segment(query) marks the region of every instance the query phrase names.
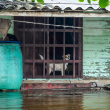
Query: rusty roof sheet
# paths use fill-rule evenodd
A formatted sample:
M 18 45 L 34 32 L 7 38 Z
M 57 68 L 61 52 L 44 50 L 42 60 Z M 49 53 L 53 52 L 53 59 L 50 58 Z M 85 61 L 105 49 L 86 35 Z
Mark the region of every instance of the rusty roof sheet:
M 38 11 L 56 11 L 60 10 L 69 11 L 76 11 L 80 10 L 78 11 L 91 10 L 102 10 L 99 6 L 97 2 L 92 2 L 92 3 L 90 6 L 86 1 L 82 3 L 80 2 L 77 1 L 79 0 L 44 0 L 45 4 L 46 5 L 38 4 L 36 1 L 35 3 L 29 2 L 13 2 L 13 0 L 0 0 L 0 10 L 9 11 L 9 10 L 12 11 L 10 10 L 17 11 L 25 10 L 28 11 L 26 10 L 31 11 L 33 10 Z M 104 10 L 110 11 L 110 6 L 109 6 Z

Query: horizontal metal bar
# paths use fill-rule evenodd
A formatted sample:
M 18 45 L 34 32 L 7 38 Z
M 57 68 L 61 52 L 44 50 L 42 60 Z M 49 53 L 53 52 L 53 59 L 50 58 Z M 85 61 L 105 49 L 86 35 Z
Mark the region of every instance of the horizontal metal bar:
M 63 76 L 59 75 L 55 75 L 55 78 L 73 78 L 73 76 L 71 75 L 67 75 Z M 47 78 L 47 76 L 43 77 L 43 75 L 35 75 L 34 79 L 35 78 Z M 26 78 L 33 78 L 33 76 L 29 75 L 27 75 Z M 48 76 L 48 78 L 54 78 L 54 76 L 50 75 L 52 76 Z M 79 78 L 81 76 L 75 75 L 75 78 Z
M 64 60 L 66 61 L 60 60 L 55 60 L 55 63 L 73 63 L 73 60 Z M 35 63 L 43 63 L 44 61 L 44 60 L 39 60 L 41 59 L 37 60 L 34 60 Z M 54 63 L 54 60 L 46 60 L 45 59 L 45 63 L 49 63 L 47 62 L 51 63 Z M 24 60 L 25 63 L 33 63 L 33 60 Z M 81 60 L 75 60 L 75 63 L 81 63 Z
M 25 61 L 24 59 L 22 60 L 26 63 L 33 63 L 33 60 L 26 59 Z
M 23 78 L 33 78 L 33 76 L 31 75 L 26 74 L 28 73 L 24 73 L 26 76 Z
M 64 60 L 66 61 L 60 60 L 56 60 L 55 59 L 55 63 L 73 63 L 73 60 Z M 54 62 L 54 60 L 45 60 L 46 64 L 47 62 L 52 63 Z M 75 60 L 75 63 L 80 63 L 82 61 L 80 60 Z
M 67 75 L 63 76 L 59 75 L 55 75 L 55 78 L 73 78 L 73 76 L 71 75 Z M 39 75 L 35 76 L 35 78 L 43 78 L 43 76 L 42 75 Z M 50 76 L 48 76 L 48 78 L 54 78 L 54 76 L 52 75 Z M 75 78 L 79 78 L 81 76 L 75 76 Z M 47 77 L 46 75 L 45 78 L 47 78 Z
M 25 31 L 31 31 L 40 32 L 44 32 L 44 28 L 39 29 L 29 28 L 25 28 Z M 64 32 L 64 29 L 55 29 L 55 32 Z M 51 32 L 54 32 L 54 29 L 45 29 L 46 33 L 47 31 Z M 73 32 L 73 29 L 65 29 L 65 32 Z M 75 29 L 75 33 L 76 32 L 80 33 L 82 31 L 79 29 Z M 23 28 L 18 28 L 17 27 L 18 31 L 23 31 Z
M 54 44 L 56 45 L 50 44 L 45 44 L 45 47 L 55 47 L 53 46 L 58 47 L 62 47 L 63 49 L 63 46 L 68 47 L 81 47 L 83 45 L 79 44 L 64 44 L 66 45 L 62 44 Z M 23 46 L 28 47 L 34 47 L 32 46 L 39 47 L 44 47 L 44 44 L 34 44 L 36 45 L 32 44 L 23 44 Z M 22 46 L 22 45 L 21 44 L 21 46 Z
M 34 78 L 46 78 L 42 76 L 44 75 L 35 75 Z

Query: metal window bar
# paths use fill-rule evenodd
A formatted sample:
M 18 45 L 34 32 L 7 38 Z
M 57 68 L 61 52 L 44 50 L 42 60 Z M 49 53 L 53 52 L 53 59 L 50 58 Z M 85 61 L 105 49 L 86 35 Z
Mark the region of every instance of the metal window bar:
M 75 78 L 75 28 L 73 30 L 74 34 L 73 45 L 74 45 L 73 48 L 73 78 Z M 74 26 L 75 26 L 75 17 L 73 20 Z
M 49 26 L 48 24 L 47 29 L 47 44 L 49 45 L 49 33 L 48 28 L 49 30 Z M 47 78 L 49 78 L 49 62 L 47 62 L 47 73 Z M 49 60 L 49 47 L 48 45 L 47 48 L 47 61 Z M 49 24 L 49 17 L 47 19 L 47 23 Z
M 33 31 L 33 36 L 34 34 L 33 39 L 33 79 L 35 76 L 35 61 L 34 63 L 35 59 L 35 29 L 34 31 L 35 27 L 35 24 L 34 24 Z M 34 21 L 35 22 L 35 17 L 34 18 L 33 17 Z
M 25 32 L 29 30 L 26 28 L 25 27 L 25 23 L 23 23 L 23 29 L 20 29 L 16 26 L 18 26 L 18 23 L 15 23 L 15 35 L 19 30 L 22 31 L 23 31 L 23 45 L 22 43 L 23 51 L 23 59 L 24 57 L 23 65 L 24 63 L 23 68 L 25 68 L 25 63 L 29 63 L 33 64 L 33 78 L 41 78 L 39 77 L 43 78 L 47 78 L 45 77 L 50 78 L 48 77 L 57 78 L 62 78 L 62 76 L 56 76 L 55 73 L 55 63 L 57 62 L 62 63 L 62 61 L 60 60 L 55 60 L 55 47 L 63 47 L 63 56 L 65 55 L 65 47 L 73 47 L 73 60 L 71 60 L 65 61 L 65 58 L 63 57 L 63 73 L 65 73 L 65 64 L 66 62 L 71 63 L 73 63 L 73 76 L 70 76 L 70 78 L 82 77 L 82 57 L 83 59 L 82 52 L 82 47 L 83 49 L 82 45 L 83 41 L 82 36 L 82 29 L 78 29 L 80 30 L 73 28 L 75 29 L 56 29 L 54 25 L 54 28 L 55 29 L 49 29 L 49 26 L 47 26 L 47 29 L 45 25 L 44 28 L 45 29 L 36 29 L 34 24 L 34 26 L 32 30 L 31 28 L 30 31 L 33 31 L 34 38 L 33 39 L 33 44 L 25 44 L 25 40 L 26 36 L 25 37 Z M 44 59 L 43 61 L 38 59 L 36 61 L 35 56 L 35 47 L 43 47 L 44 49 Z M 42 32 L 43 30 L 44 34 L 44 44 L 35 44 L 35 34 L 36 30 L 38 32 Z M 74 33 L 74 37 L 73 44 L 65 44 L 65 32 L 72 32 Z M 36 76 L 35 73 L 35 63 L 43 63 L 43 77 L 42 75 Z M 25 59 L 25 47 L 30 48 L 28 47 L 33 47 L 33 57 L 32 61 L 31 59 Z M 55 37 L 56 32 L 63 32 L 63 44 L 55 44 Z M 53 44 L 49 44 L 49 32 L 53 32 L 54 34 L 54 42 Z M 52 62 L 53 64 L 53 76 L 50 76 L 49 73 L 49 63 Z M 49 47 L 53 47 L 53 60 L 50 60 L 49 57 Z M 79 33 L 79 43 L 81 44 L 75 44 L 75 34 L 76 32 Z M 75 48 L 78 47 L 79 53 L 79 57 L 77 61 L 75 58 Z M 78 63 L 79 67 L 78 65 L 78 75 L 76 75 L 75 70 L 75 63 Z M 79 26 L 82 26 L 83 21 L 82 18 L 79 18 Z M 49 18 L 44 18 L 44 23 L 49 23 Z M 45 75 L 45 63 L 47 63 L 47 75 Z M 45 48 L 47 48 L 47 61 L 45 58 Z M 25 72 L 24 70 L 24 78 L 27 78 L 32 76 L 28 76 Z M 47 34 L 47 44 L 45 44 L 46 36 L 45 34 Z M 67 75 L 63 74 L 63 78 L 69 77 Z M 55 16 L 54 19 L 54 23 L 55 25 L 56 20 Z M 65 24 L 65 18 L 63 18 L 64 20 L 64 26 Z M 26 17 L 23 17 L 24 20 L 26 20 Z M 74 23 L 75 26 L 75 19 L 73 19 Z M 34 18 L 34 23 L 35 21 L 35 16 Z M 15 19 L 17 19 L 16 16 Z M 71 31 L 72 30 L 74 31 Z M 37 71 L 37 68 L 36 69 Z
M 25 23 L 23 23 L 23 45 L 22 43 L 23 51 L 23 59 L 25 59 L 25 44 L 24 46 L 25 42 L 25 30 L 24 32 L 25 28 Z M 25 62 L 23 60 L 23 69 L 24 77 L 27 78 L 27 76 L 24 70 L 26 69 L 24 69 L 25 67 Z M 25 17 L 23 17 L 23 18 L 25 22 Z
M 63 38 L 63 56 L 66 56 L 65 55 L 65 27 L 64 27 Z M 63 77 L 65 77 L 65 58 L 63 57 Z M 64 24 L 65 26 L 65 16 L 64 18 Z
M 45 78 L 45 30 L 46 26 L 44 26 L 44 56 L 43 69 L 43 78 Z M 46 23 L 46 18 L 44 18 L 44 23 Z
M 53 76 L 55 79 L 55 34 L 56 36 L 55 29 L 55 25 L 54 28 L 54 46 L 53 50 L 54 48 L 53 55 L 54 55 L 53 58 L 54 61 L 53 66 Z M 54 18 L 54 25 L 56 22 L 56 18 Z

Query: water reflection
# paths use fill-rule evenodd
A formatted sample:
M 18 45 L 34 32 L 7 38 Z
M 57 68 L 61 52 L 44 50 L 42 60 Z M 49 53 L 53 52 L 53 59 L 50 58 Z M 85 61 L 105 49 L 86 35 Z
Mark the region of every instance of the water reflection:
M 0 92 L 0 110 L 6 110 L 4 109 L 13 110 L 22 110 L 22 101 L 23 103 L 22 94 L 19 92 Z
M 67 91 L 49 91 L 43 90 L 45 91 L 26 91 L 22 93 L 24 97 L 23 100 L 23 109 L 28 109 L 26 110 L 30 109 L 41 110 L 110 110 L 110 106 L 109 104 L 110 100 L 110 96 L 109 92 L 104 91 L 90 90 L 83 90 Z
M 24 105 L 23 108 L 24 109 L 40 110 L 74 110 L 78 109 L 79 110 L 83 110 L 82 105 L 83 101 L 82 103 L 83 99 L 82 101 L 82 96 L 78 97 L 78 96 L 71 95 L 73 96 L 66 94 L 66 95 L 62 92 L 58 93 L 58 90 L 57 93 L 53 93 L 52 95 L 51 90 L 48 94 L 47 96 L 44 92 L 44 95 L 43 93 L 38 96 L 36 95 L 35 97 L 35 94 L 30 94 L 32 93 L 27 94 L 25 98 L 24 96 L 23 105 Z
M 55 91 L 45 90 L 28 90 L 30 91 L 14 92 L 0 92 L 0 110 L 2 109 L 3 110 L 7 109 L 10 110 L 110 110 L 110 92 L 108 91 L 109 92 L 102 90 L 83 90 L 61 91 L 53 90 Z
M 99 92 L 101 93 L 86 94 L 84 94 L 83 99 L 83 106 L 84 110 L 110 110 L 110 93 L 103 93 Z

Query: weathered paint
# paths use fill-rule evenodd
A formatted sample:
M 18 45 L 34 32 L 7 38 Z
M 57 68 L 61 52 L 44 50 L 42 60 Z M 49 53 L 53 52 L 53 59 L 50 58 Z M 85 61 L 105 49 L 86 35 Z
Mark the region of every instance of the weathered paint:
M 20 45 L 19 44 L 11 43 L 0 43 L 0 89 L 20 89 L 22 83 L 23 77 L 23 63 L 22 54 L 20 49 Z
M 108 78 L 109 80 L 110 76 L 110 30 L 103 30 L 99 29 L 101 30 L 95 29 L 83 29 L 83 77 L 86 78 L 98 78 L 96 79 L 103 78 Z M 101 28 L 105 29 L 106 28 L 110 28 L 110 18 L 99 18 L 95 17 L 97 18 L 83 18 L 83 27 L 86 28 Z
M 28 84 L 33 83 L 53 83 L 51 84 L 56 83 L 63 83 L 67 84 L 68 83 L 69 84 L 74 83 L 78 83 L 82 84 L 83 83 L 87 83 L 96 82 L 97 86 L 103 86 L 107 84 L 110 84 L 110 80 L 106 79 L 102 79 L 94 78 L 87 80 L 86 78 L 86 80 L 79 78 L 73 79 L 69 78 L 71 79 L 66 78 L 68 79 L 42 79 L 38 78 L 40 79 L 26 79 L 28 80 L 24 79 L 23 78 L 23 83 L 26 84 L 30 83 Z
M 65 12 L 61 10 L 60 10 L 56 12 L 57 11 L 53 11 L 47 12 L 49 11 L 41 12 L 43 11 L 39 12 L 35 10 L 34 11 L 32 10 L 21 10 L 17 11 L 2 11 L 0 12 L 0 16 L 29 16 L 33 17 L 31 16 L 42 17 L 110 17 L 110 13 L 107 12 L 106 14 L 105 11 L 88 11 L 90 10 L 82 11 L 82 13 L 80 9 L 79 12 L 75 10 L 69 12 L 69 11 L 66 12 L 65 10 Z
M 14 23 L 15 22 L 11 21 L 12 23 L 10 28 L 8 32 L 8 33 L 13 35 L 14 33 Z M 12 16 L 0 16 L 0 18 L 8 19 L 13 20 L 15 18 Z M 1 33 L 0 35 L 0 39 L 2 37 Z
M 91 78 L 97 78 L 99 80 L 100 78 L 103 79 L 105 78 L 110 79 L 110 34 L 109 30 L 93 29 L 83 29 L 83 77 L 84 79 Z M 94 18 L 83 18 L 83 27 L 86 28 L 110 28 L 110 18 L 104 18 L 104 16 L 101 18 L 99 18 L 98 14 L 92 14 L 96 17 Z M 13 21 L 10 29 L 8 33 L 13 34 L 14 34 L 14 26 Z M 0 18 L 10 19 L 14 19 L 14 17 L 8 16 L 0 16 Z M 53 79 L 49 82 L 53 81 L 57 82 L 57 79 L 53 80 Z M 69 79 L 66 81 L 70 83 Z M 79 82 L 79 80 L 76 81 Z M 36 78 L 35 80 L 37 81 Z M 54 14 L 53 16 L 55 16 Z M 90 15 L 89 17 L 91 17 Z M 63 80 L 62 78 L 61 80 Z M 62 14 L 61 15 L 62 17 Z
M 63 83 L 23 83 L 21 89 L 22 90 L 35 89 L 54 89 L 52 90 L 57 89 L 69 89 L 82 88 L 90 88 L 91 86 L 91 84 L 89 83 L 77 84 L 73 83 L 75 84 L 71 83 L 72 84 L 65 83 L 67 84 Z

